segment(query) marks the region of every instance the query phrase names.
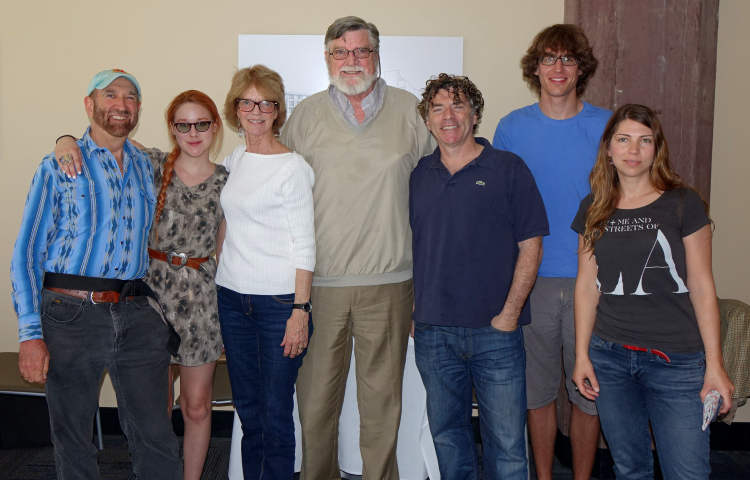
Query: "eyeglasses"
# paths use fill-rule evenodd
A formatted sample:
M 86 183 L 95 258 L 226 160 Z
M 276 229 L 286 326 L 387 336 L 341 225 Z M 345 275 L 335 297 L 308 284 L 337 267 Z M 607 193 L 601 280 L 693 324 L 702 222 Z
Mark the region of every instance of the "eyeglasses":
M 343 60 L 347 59 L 350 53 L 353 53 L 356 58 L 363 59 L 368 58 L 372 52 L 376 50 L 365 48 L 366 47 L 361 47 L 352 50 L 340 49 L 335 49 L 331 52 L 327 53 L 337 60 Z
M 558 59 L 560 59 L 563 66 L 575 66 L 578 62 L 577 58 L 570 56 L 562 56 L 558 57 L 552 56 L 541 56 L 540 59 L 540 65 L 551 66 L 555 65 Z
M 278 107 L 279 103 L 275 101 L 263 100 L 257 102 L 253 100 L 240 98 L 240 99 L 235 100 L 238 109 L 243 112 L 252 112 L 257 105 L 262 113 L 268 114 L 273 113 L 276 109 Z
M 185 134 L 189 133 L 192 127 L 194 126 L 197 132 L 203 133 L 207 131 L 210 127 L 214 120 L 210 121 L 202 121 L 191 123 L 184 122 L 174 123 L 173 124 L 177 131 L 181 133 Z

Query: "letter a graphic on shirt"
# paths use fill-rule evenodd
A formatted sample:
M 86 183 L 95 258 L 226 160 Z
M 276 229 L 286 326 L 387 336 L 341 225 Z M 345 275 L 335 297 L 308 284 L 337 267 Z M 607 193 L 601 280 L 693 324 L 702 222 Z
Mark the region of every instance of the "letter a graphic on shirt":
M 601 284 L 597 277 L 597 281 L 598 291 L 604 293 L 604 294 L 617 295 L 624 295 L 624 287 L 623 283 L 622 272 L 620 272 L 620 273 L 617 285 L 616 285 L 614 290 L 610 292 L 602 292 L 601 289 Z
M 661 246 L 664 256 L 665 261 L 669 270 L 671 276 L 678 286 L 678 290 L 672 293 L 685 293 L 689 292 L 684 282 L 680 277 L 676 269 L 671 250 L 671 246 L 661 230 L 657 230 L 657 237 L 646 262 L 637 288 L 633 295 L 650 295 L 650 293 L 644 291 L 642 287 L 643 278 L 647 269 L 652 268 L 665 268 L 664 266 L 647 266 L 650 260 L 657 243 Z

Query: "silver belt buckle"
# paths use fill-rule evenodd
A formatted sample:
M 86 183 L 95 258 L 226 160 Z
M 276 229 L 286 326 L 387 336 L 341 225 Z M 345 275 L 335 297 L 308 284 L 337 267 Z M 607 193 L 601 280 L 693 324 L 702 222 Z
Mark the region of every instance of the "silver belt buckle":
M 184 253 L 178 253 L 173 251 L 167 252 L 167 262 L 170 267 L 174 270 L 178 270 L 185 266 L 188 260 L 188 256 Z M 181 260 L 179 265 L 175 265 L 172 261 L 174 257 L 179 257 Z
M 98 303 L 93 300 L 93 293 L 96 293 L 92 291 L 90 292 L 89 293 L 89 302 L 90 300 L 91 304 L 95 305 Z

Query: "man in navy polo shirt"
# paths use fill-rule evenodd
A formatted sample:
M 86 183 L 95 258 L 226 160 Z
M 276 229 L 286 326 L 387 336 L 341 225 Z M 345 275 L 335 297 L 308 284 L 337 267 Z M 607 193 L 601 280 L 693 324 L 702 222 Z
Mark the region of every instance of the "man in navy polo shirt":
M 521 159 L 514 154 L 494 149 L 486 139 L 474 137 L 484 104 L 481 93 L 468 78 L 443 74 L 429 81 L 418 109 L 439 146 L 434 153 L 422 158 L 410 177 L 410 221 L 413 237 L 415 310 L 413 315 L 416 362 L 427 392 L 427 411 L 442 479 L 476 479 L 477 459 L 471 422 L 472 387 L 478 400 L 483 444 L 484 477 L 525 480 L 528 474 L 524 432 L 526 420 L 525 354 L 522 331 L 518 326 L 530 323 L 530 312 L 526 300 L 533 285 L 542 255 L 542 236 L 550 234 L 545 209 L 532 174 Z

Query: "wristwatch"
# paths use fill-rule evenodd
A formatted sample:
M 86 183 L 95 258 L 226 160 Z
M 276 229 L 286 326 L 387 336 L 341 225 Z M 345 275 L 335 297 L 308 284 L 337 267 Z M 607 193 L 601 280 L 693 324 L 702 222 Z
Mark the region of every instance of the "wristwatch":
M 312 305 L 309 301 L 301 304 L 293 304 L 292 307 L 294 309 L 300 309 L 304 311 L 304 312 L 311 313 L 312 311 Z

